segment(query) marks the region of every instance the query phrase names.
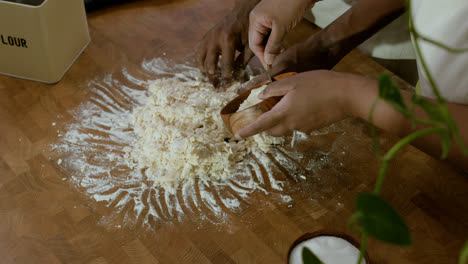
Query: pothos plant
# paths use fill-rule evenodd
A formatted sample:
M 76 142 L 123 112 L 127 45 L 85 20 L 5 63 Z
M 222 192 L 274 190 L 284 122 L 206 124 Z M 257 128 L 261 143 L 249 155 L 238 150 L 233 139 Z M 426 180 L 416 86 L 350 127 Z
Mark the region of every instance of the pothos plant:
M 413 38 L 414 47 L 421 66 L 427 78 L 436 99 L 434 103 L 416 94 L 413 95 L 409 106 L 405 103 L 399 89 L 388 73 L 382 73 L 378 79 L 379 95 L 371 108 L 369 115 L 369 121 L 372 127 L 372 137 L 377 154 L 382 162 L 373 193 L 362 193 L 357 196 L 355 203 L 356 211 L 348 222 L 349 229 L 362 233 L 360 253 L 358 264 L 362 262 L 366 250 L 368 237 L 372 237 L 381 241 L 395 245 L 406 246 L 411 244 L 411 237 L 408 227 L 404 221 L 398 214 L 380 195 L 388 167 L 390 162 L 401 149 L 417 139 L 432 134 L 438 134 L 441 140 L 442 151 L 441 158 L 445 159 L 448 155 L 452 143 L 456 143 L 467 156 L 468 152 L 461 138 L 455 122 L 448 109 L 447 103 L 442 97 L 435 81 L 429 70 L 418 41 L 421 40 L 453 53 L 460 53 L 467 52 L 468 48 L 459 49 L 448 46 L 420 33 L 414 26 L 412 15 L 411 1 L 407 0 L 407 6 L 409 31 Z M 373 122 L 373 112 L 378 100 L 383 100 L 404 116 L 411 120 L 414 128 L 418 125 L 423 125 L 424 128 L 417 130 L 400 140 L 383 155 L 381 155 Z M 309 249 L 304 247 L 302 254 L 303 262 L 307 264 L 323 263 Z M 468 259 L 468 240 L 464 246 L 459 257 L 459 264 L 465 264 Z M 422 119 L 415 116 L 414 111 L 415 107 L 421 107 L 426 113 L 429 119 Z

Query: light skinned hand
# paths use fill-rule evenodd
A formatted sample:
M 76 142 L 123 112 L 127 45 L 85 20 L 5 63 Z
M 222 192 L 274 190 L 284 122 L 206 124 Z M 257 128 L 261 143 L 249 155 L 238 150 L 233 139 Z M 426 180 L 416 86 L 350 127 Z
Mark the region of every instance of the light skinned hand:
M 271 65 L 281 50 L 281 44 L 287 32 L 294 28 L 297 23 L 301 20 L 305 12 L 311 8 L 316 1 L 310 0 L 292 0 L 288 1 L 280 0 L 263 0 L 250 12 L 248 37 L 249 39 L 249 47 L 260 60 L 263 66 Z M 265 38 L 269 35 L 267 42 L 265 46 Z
M 340 59 L 340 57 L 335 57 L 329 52 L 329 48 L 323 45 L 323 41 L 321 39 L 321 34 L 317 33 L 306 40 L 306 41 L 293 45 L 276 57 L 271 70 L 271 75 L 274 76 L 288 72 L 294 72 L 299 73 L 307 71 L 322 69 L 331 69 Z M 266 74 L 260 74 L 246 83 L 243 84 L 240 92 L 243 92 L 257 85 L 262 82 L 267 80 Z
M 321 70 L 302 73 L 270 84 L 259 98 L 264 99 L 271 96 L 284 96 L 271 110 L 263 114 L 253 122 L 237 132 L 235 136 L 239 139 L 248 137 L 266 131 L 275 136 L 286 135 L 295 130 L 307 132 L 326 126 L 350 116 L 358 117 L 367 121 L 370 109 L 374 106 L 373 123 L 378 127 L 400 137 L 405 137 L 417 130 L 423 129 L 426 125 L 420 125 L 415 128 L 413 122 L 382 100 L 375 104 L 379 91 L 377 81 L 358 75 Z M 449 110 L 458 126 L 463 141 L 468 145 L 468 106 L 455 103 L 448 103 Z M 429 135 L 415 141 L 413 145 L 438 158 L 441 152 L 440 136 L 436 135 Z M 448 161 L 461 169 L 468 170 L 468 159 L 458 147 L 454 146 L 449 153 Z M 415 117 L 422 119 L 428 119 L 427 113 L 421 107 L 415 107 L 414 112 Z M 411 105 L 413 95 L 410 91 L 400 90 L 406 105 Z M 434 99 L 426 97 L 425 99 L 435 103 Z
M 273 136 L 280 136 L 288 134 L 294 130 L 307 132 L 324 127 L 347 117 L 349 115 L 347 98 L 345 95 L 347 86 L 351 83 L 359 82 L 363 77 L 356 75 L 323 70 L 317 70 L 301 73 L 272 83 L 259 95 L 259 99 L 263 100 L 269 97 L 278 96 L 284 96 L 271 110 L 263 114 L 253 122 L 236 133 L 236 137 L 240 139 L 252 136 L 261 132 L 266 131 Z

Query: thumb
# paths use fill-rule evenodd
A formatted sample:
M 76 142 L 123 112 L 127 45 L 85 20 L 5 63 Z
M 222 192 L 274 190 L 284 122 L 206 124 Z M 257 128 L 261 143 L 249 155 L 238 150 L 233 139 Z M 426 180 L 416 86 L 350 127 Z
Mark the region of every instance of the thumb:
M 261 74 L 248 81 L 242 85 L 238 92 L 240 94 L 256 86 L 262 82 L 266 81 L 267 77 L 263 74 Z
M 264 100 L 270 97 L 281 96 L 283 96 L 292 89 L 292 86 L 286 81 L 288 80 L 279 80 L 281 81 L 277 81 L 270 84 L 259 94 L 258 98 L 262 100 Z
M 286 32 L 280 27 L 276 25 L 273 25 L 273 27 L 264 51 L 264 60 L 267 65 L 272 65 L 277 55 L 279 55 L 281 51 L 282 46 L 281 44 L 285 35 Z

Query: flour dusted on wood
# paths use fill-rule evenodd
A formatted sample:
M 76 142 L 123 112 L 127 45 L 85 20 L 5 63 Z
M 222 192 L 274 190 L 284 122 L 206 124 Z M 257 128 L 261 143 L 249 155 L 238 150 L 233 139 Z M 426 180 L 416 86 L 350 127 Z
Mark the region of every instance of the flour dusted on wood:
M 224 92 L 217 91 L 210 83 L 199 81 L 184 81 L 174 78 L 154 80 L 150 85 L 151 96 L 148 97 L 145 105 L 134 109 L 133 127 L 137 138 L 132 150 L 127 149 L 127 157 L 133 160 L 135 167 L 145 170 L 147 177 L 157 183 L 170 182 L 191 178 L 212 179 L 220 179 L 233 176 L 239 166 L 243 166 L 241 161 L 256 148 L 268 153 L 273 145 L 283 143 L 283 138 L 276 138 L 263 134 L 241 141 L 234 140 L 233 135 L 225 129 L 219 113 L 220 109 L 236 96 L 240 85 L 236 84 L 230 87 Z
M 89 95 L 80 105 L 69 112 L 74 118 L 65 122 L 62 115 L 57 115 L 57 120 L 53 120 L 58 131 L 57 141 L 50 145 L 48 154 L 57 161 L 63 160 L 59 166 L 67 176 L 63 180 L 82 194 L 99 203 L 108 207 L 98 222 L 108 228 L 142 226 L 154 228 L 166 223 L 190 220 L 200 226 L 208 222 L 215 225 L 230 223 L 231 217 L 247 206 L 252 205 L 265 207 L 257 202 L 259 195 L 261 199 L 275 203 L 287 203 L 292 199 L 289 195 L 289 180 L 275 171 L 276 163 L 264 161 L 275 156 L 280 150 L 272 149 L 269 156 L 255 149 L 259 147 L 272 148 L 267 144 L 258 144 L 252 151 L 253 158 L 248 157 L 235 164 L 231 171 L 239 168 L 230 180 L 185 180 L 171 184 L 159 184 L 164 178 L 152 185 L 151 180 L 154 176 L 138 165 L 138 161 L 132 162 L 132 152 L 145 144 L 133 128 L 135 109 L 140 106 L 145 106 L 150 99 L 148 87 L 154 82 L 146 79 L 150 75 L 154 80 L 165 77 L 176 78 L 187 82 L 201 77 L 199 69 L 183 64 L 176 64 L 159 58 L 144 61 L 137 75 L 133 75 L 126 68 L 119 72 L 94 79 L 89 82 Z M 209 179 L 210 174 L 205 174 L 201 179 Z M 89 206 L 95 208 L 96 203 L 90 202 Z M 202 87 L 206 84 L 191 83 Z M 170 81 L 165 79 L 161 85 Z M 148 163 L 152 157 L 148 155 Z M 295 154 L 287 152 L 290 156 Z M 284 152 L 284 148 L 278 147 Z

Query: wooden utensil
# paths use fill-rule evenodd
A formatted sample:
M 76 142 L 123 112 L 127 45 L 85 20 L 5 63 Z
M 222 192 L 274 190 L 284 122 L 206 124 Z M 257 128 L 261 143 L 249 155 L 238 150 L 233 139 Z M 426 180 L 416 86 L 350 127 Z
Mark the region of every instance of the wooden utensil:
M 234 134 L 238 131 L 252 122 L 258 118 L 262 114 L 270 110 L 277 103 L 278 103 L 282 96 L 275 97 L 271 97 L 255 105 L 241 111 L 237 111 L 242 103 L 247 99 L 251 92 L 251 91 L 264 85 L 270 82 L 267 80 L 244 92 L 230 102 L 222 109 L 220 113 L 223 120 L 224 124 L 228 130 Z M 292 76 L 296 74 L 295 72 L 289 72 L 272 77 L 275 80 L 280 80 Z

